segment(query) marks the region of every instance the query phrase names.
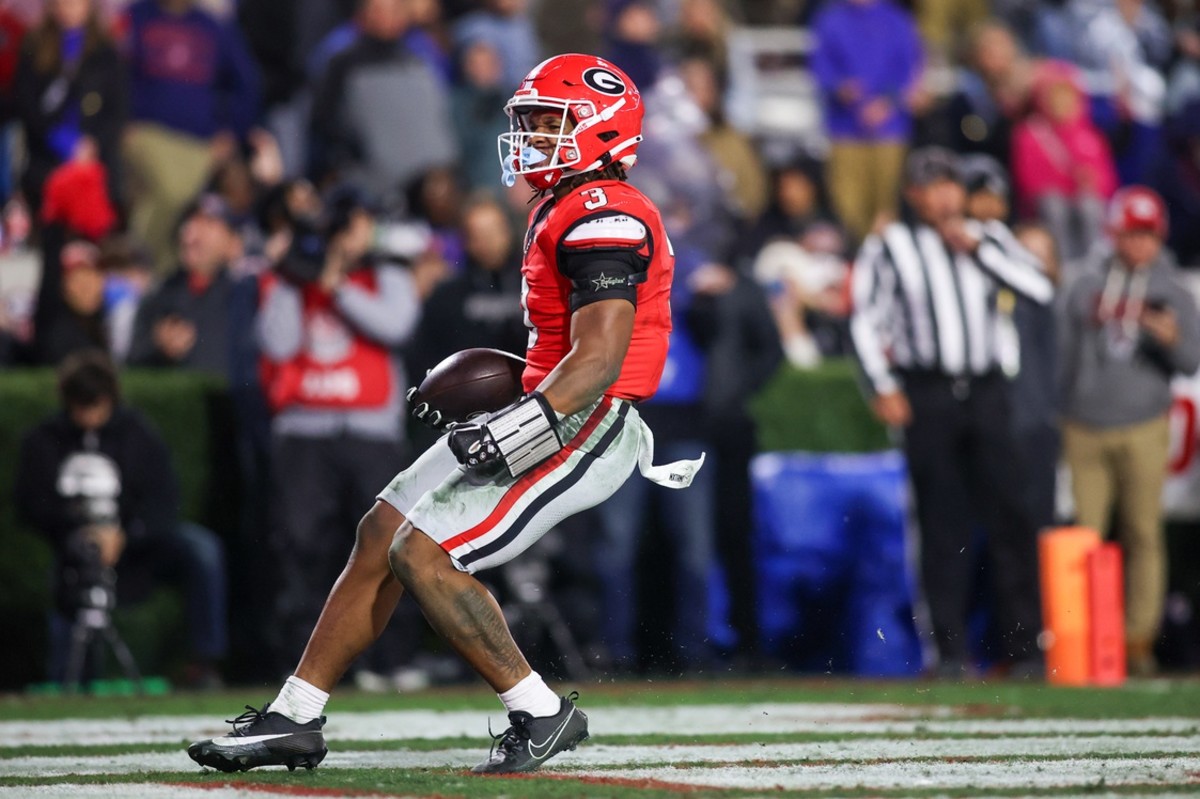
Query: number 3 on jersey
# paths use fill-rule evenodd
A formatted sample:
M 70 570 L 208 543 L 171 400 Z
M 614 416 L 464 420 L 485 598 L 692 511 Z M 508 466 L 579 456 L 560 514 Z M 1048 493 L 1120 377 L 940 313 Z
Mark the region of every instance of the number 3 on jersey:
M 584 191 L 582 193 L 592 198 L 583 203 L 584 208 L 591 211 L 604 206 L 608 204 L 608 198 L 603 187 L 595 187 Z M 674 257 L 675 253 L 671 242 L 667 236 L 666 243 L 669 254 Z
M 592 198 L 583 203 L 585 209 L 589 210 L 594 210 L 608 204 L 608 198 L 603 188 L 599 187 L 586 190 L 584 193 Z

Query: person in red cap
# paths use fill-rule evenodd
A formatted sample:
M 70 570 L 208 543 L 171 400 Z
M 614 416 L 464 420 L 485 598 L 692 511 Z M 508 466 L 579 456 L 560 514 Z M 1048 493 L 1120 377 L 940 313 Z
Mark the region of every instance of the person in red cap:
M 1066 291 L 1060 336 L 1064 458 L 1070 469 L 1078 524 L 1120 537 L 1125 552 L 1127 653 L 1131 675 L 1146 676 L 1157 669 L 1152 648 L 1159 631 L 1166 589 L 1166 558 L 1161 499 L 1168 461 L 1170 384 L 1173 375 L 1194 373 L 1200 365 L 1200 322 L 1194 297 L 1179 279 L 1173 255 L 1164 246 L 1168 221 L 1164 202 L 1157 193 L 1140 185 L 1119 190 L 1110 202 L 1107 223 L 1112 249 L 1096 257 Z M 1109 525 L 1115 508 L 1115 532 Z

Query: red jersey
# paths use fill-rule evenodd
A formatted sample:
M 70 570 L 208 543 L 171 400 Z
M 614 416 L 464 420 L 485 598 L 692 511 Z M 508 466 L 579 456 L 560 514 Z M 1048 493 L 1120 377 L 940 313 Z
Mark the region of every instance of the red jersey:
M 533 210 L 526 238 L 522 275 L 522 304 L 530 334 L 523 380 L 524 391 L 533 391 L 570 351 L 570 318 L 576 307 L 589 301 L 636 294 L 636 311 L 632 338 L 618 378 L 605 392 L 607 396 L 636 401 L 650 397 L 657 389 L 666 359 L 671 325 L 669 298 L 675 258 L 658 211 L 642 193 L 624 181 L 606 180 L 586 183 L 560 199 L 547 198 Z

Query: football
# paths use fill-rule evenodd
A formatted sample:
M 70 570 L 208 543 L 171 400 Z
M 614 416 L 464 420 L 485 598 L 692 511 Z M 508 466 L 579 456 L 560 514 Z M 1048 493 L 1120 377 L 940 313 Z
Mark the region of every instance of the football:
M 496 411 L 517 400 L 524 394 L 521 377 L 525 366 L 524 359 L 501 350 L 486 348 L 471 348 L 456 353 L 443 360 L 428 373 L 409 397 L 411 408 L 418 412 L 422 402 L 429 407 L 421 417 L 437 427 L 464 422 L 478 414 Z

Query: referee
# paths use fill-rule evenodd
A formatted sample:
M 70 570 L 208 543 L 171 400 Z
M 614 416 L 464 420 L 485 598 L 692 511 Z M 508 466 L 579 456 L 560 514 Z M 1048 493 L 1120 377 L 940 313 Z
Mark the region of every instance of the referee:
M 1010 433 L 1008 394 L 1000 368 L 1002 347 L 1012 346 L 999 335 L 996 292 L 1004 286 L 1042 305 L 1052 300 L 1053 289 L 1036 259 L 1020 246 L 1003 223 L 964 220 L 965 193 L 957 157 L 946 149 L 931 147 L 912 151 L 904 167 L 905 216 L 865 239 L 851 276 L 854 307 L 850 332 L 874 413 L 888 426 L 902 431 L 919 524 L 921 579 L 938 653 L 937 676 L 962 678 L 972 673 L 966 622 L 972 604 L 975 563 L 971 539 L 978 525 L 984 526 L 1001 648 L 995 659 L 1010 665 L 1012 674 L 1039 675 L 1041 660 L 1036 641 L 1041 626 L 1035 526 L 1022 499 L 1026 474 Z

